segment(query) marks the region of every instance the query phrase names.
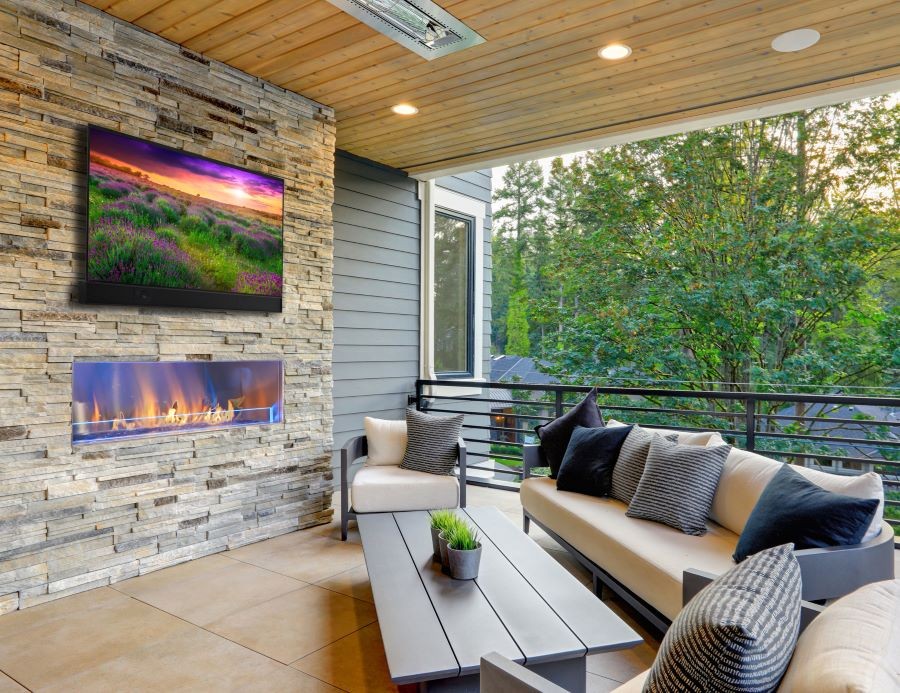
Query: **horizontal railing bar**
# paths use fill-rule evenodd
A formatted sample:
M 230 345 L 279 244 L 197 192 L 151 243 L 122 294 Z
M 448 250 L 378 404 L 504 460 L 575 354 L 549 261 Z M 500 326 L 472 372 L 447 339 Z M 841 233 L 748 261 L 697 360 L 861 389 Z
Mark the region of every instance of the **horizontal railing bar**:
M 533 428 L 528 429 L 507 427 L 491 426 L 485 426 L 473 424 L 463 423 L 463 428 L 477 429 L 482 430 L 488 430 L 502 432 L 513 432 L 529 434 L 533 434 L 535 433 Z
M 465 414 L 475 416 L 481 416 L 488 417 L 492 415 L 490 412 L 470 411 L 429 407 L 426 411 L 431 412 L 454 413 Z M 505 413 L 504 416 L 509 417 L 513 417 L 518 419 L 535 420 L 552 421 L 555 417 L 534 415 L 522 415 Z
M 612 406 L 612 405 L 601 404 L 597 405 L 603 410 L 632 411 L 642 413 L 670 413 L 682 415 L 698 415 L 731 418 L 742 418 L 746 415 L 744 411 L 738 412 L 720 412 L 704 410 L 690 410 L 670 408 L 652 407 Z
M 900 426 L 900 421 L 875 420 L 814 416 L 804 416 L 773 414 L 757 414 L 755 418 L 763 420 L 780 420 L 803 421 L 812 421 L 830 424 L 835 423 L 874 426 Z
M 900 441 L 871 440 L 867 439 L 859 439 L 847 437 L 827 436 L 808 434 L 794 434 L 774 432 L 756 431 L 756 437 L 759 438 L 763 437 L 768 438 L 789 439 L 829 443 L 848 443 L 862 447 L 900 447 Z
M 600 394 L 649 395 L 661 397 L 786 402 L 796 402 L 838 404 L 853 404 L 892 407 L 900 407 L 900 400 L 895 397 L 785 393 L 739 392 L 726 392 L 702 390 L 667 390 L 656 388 L 641 388 L 547 384 L 538 384 L 453 381 L 452 386 L 474 389 L 491 388 L 553 392 L 587 393 L 594 389 Z M 447 386 L 449 382 L 440 380 L 421 379 L 416 382 L 420 386 Z
M 532 406 L 553 407 L 553 402 L 529 400 L 505 399 L 486 398 L 482 397 L 456 396 L 449 396 L 429 395 L 424 397 L 430 400 L 453 400 L 461 402 L 505 403 Z
M 522 456 L 514 456 L 502 454 L 475 452 L 471 451 L 467 451 L 467 456 L 474 456 L 486 458 L 492 458 L 501 459 L 518 462 L 522 461 Z
M 784 457 L 798 457 L 838 462 L 848 462 L 864 464 L 878 465 L 900 467 L 900 461 L 896 462 L 886 460 L 854 457 L 844 457 L 818 453 L 756 449 L 752 452 L 762 455 L 768 455 Z
M 522 471 L 507 467 L 500 469 L 490 467 L 474 465 L 467 465 L 467 470 L 471 469 L 474 470 L 507 474 L 519 477 L 524 476 Z
M 490 444 L 497 444 L 513 446 L 522 447 L 525 445 L 523 443 L 500 441 L 478 438 L 473 438 L 463 437 L 464 441 L 468 442 Z

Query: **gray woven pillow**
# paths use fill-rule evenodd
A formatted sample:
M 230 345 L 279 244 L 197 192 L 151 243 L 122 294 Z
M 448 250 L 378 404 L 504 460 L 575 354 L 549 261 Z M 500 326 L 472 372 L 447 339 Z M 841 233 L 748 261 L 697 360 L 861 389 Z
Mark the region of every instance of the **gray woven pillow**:
M 609 496 L 627 504 L 631 502 L 640 481 L 653 437 L 659 435 L 650 430 L 634 425 L 621 447 L 618 458 L 613 469 Z M 677 440 L 677 434 L 670 434 L 665 437 L 673 442 Z
M 687 534 L 699 536 L 706 533 L 706 523 L 719 480 L 727 457 L 731 449 L 729 445 L 706 447 L 682 445 L 655 436 L 651 442 L 643 474 L 626 514 L 630 517 L 651 520 L 672 526 Z
M 406 412 L 408 445 L 400 468 L 440 475 L 453 475 L 458 458 L 458 441 L 464 416 L 460 414 L 451 416 L 435 416 L 409 408 Z
M 791 659 L 798 635 L 801 611 L 801 576 L 798 562 L 793 554 L 793 544 L 787 544 L 757 553 L 719 577 L 697 594 L 677 616 L 668 630 L 643 688 L 644 693 L 667 693 L 673 691 L 691 691 L 715 693 L 772 691 L 776 689 Z

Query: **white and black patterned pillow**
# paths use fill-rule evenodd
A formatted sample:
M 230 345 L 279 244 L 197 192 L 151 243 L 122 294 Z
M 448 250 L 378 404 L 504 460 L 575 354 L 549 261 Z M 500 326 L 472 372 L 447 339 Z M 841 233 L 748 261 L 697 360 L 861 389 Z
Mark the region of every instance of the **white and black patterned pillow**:
M 687 534 L 700 536 L 706 533 L 706 522 L 726 459 L 732 447 L 728 445 L 705 447 L 677 444 L 656 435 L 651 442 L 643 474 L 627 511 L 626 516 L 660 522 L 676 528 Z
M 719 577 L 698 593 L 677 616 L 668 630 L 644 686 L 643 693 L 670 693 L 676 691 L 704 693 L 741 693 L 775 691 L 790 661 L 798 637 L 801 609 L 801 573 L 791 544 L 785 544 L 756 554 Z
M 441 475 L 452 475 L 458 458 L 458 442 L 464 415 L 437 416 L 424 413 L 409 407 L 406 411 L 407 433 L 407 445 L 401 468 Z
M 627 504 L 631 502 L 642 476 L 653 436 L 659 436 L 651 430 L 634 425 L 622 445 L 619 455 L 612 472 L 610 492 L 610 496 Z M 677 434 L 669 434 L 665 438 L 673 442 L 677 440 Z

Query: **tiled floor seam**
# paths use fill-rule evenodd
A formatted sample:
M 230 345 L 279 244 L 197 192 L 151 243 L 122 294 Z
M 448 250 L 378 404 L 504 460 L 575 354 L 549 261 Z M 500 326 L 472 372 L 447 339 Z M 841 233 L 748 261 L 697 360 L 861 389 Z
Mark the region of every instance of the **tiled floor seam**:
M 29 691 L 31 693 L 35 690 L 30 688 L 10 674 L 4 670 L 0 669 L 0 673 L 1 673 L 21 687 L 25 690 Z
M 142 600 L 132 595 L 116 590 L 117 592 L 179 620 L 217 637 L 232 643 L 246 650 L 260 655 L 281 666 L 292 668 L 308 676 L 340 690 L 345 690 L 334 684 L 304 671 L 297 669 L 291 666 L 296 662 L 338 642 L 377 622 L 377 618 L 352 631 L 341 637 L 305 654 L 301 657 L 289 663 L 283 662 L 234 640 L 181 617 Z M 274 597 L 254 606 L 256 607 L 284 596 L 317 585 L 305 583 L 304 587 Z M 369 602 L 356 599 L 360 601 L 371 606 Z

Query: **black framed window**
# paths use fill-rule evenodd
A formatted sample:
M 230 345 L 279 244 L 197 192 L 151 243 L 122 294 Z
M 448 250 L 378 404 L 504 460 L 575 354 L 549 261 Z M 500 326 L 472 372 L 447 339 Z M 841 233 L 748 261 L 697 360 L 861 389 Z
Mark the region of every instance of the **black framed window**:
M 434 362 L 436 377 L 457 378 L 474 376 L 474 247 L 475 226 L 474 219 L 446 210 L 439 209 L 435 211 L 434 232 Z

